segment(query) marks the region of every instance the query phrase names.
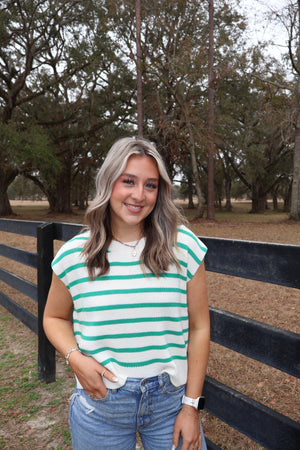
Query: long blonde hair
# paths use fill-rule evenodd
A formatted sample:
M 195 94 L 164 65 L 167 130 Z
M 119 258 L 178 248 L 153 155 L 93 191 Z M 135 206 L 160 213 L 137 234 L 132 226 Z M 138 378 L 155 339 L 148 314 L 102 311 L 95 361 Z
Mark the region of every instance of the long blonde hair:
M 145 139 L 137 138 L 122 138 L 114 143 L 107 155 L 96 177 L 96 195 L 87 210 L 85 218 L 90 234 L 89 238 L 82 251 L 86 259 L 89 275 L 92 279 L 109 271 L 109 263 L 107 259 L 107 251 L 113 237 L 111 230 L 109 202 L 112 190 L 115 182 L 123 172 L 130 157 L 134 155 L 146 156 L 155 160 L 159 174 L 159 181 L 158 194 L 155 207 L 144 222 L 144 230 L 146 241 L 144 249 L 141 255 L 141 264 L 146 267 L 157 276 L 166 271 L 171 263 L 179 264 L 174 253 L 174 247 L 177 243 L 177 227 L 186 221 L 172 201 L 172 186 L 161 156 L 152 143 Z

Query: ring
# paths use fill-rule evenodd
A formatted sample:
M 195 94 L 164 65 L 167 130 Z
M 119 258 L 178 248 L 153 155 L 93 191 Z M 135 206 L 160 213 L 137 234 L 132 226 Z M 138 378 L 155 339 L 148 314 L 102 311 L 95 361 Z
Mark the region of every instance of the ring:
M 108 369 L 104 369 L 104 370 L 101 375 L 103 378 L 104 375 L 107 370 Z

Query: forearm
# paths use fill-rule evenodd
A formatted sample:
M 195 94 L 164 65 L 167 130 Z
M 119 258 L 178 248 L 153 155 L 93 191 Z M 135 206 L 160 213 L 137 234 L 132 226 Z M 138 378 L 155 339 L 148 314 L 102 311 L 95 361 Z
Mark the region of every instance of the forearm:
M 186 396 L 193 398 L 201 396 L 208 361 L 210 337 L 209 322 L 203 328 L 197 329 L 193 328 L 189 330 L 188 359 L 188 372 L 186 388 Z M 176 419 L 173 436 L 173 449 L 177 448 L 180 435 L 182 435 L 183 441 L 182 449 L 201 448 L 200 415 L 192 406 L 188 406 L 184 404 Z
M 188 371 L 185 396 L 195 399 L 201 396 L 208 362 L 210 338 L 210 324 L 205 272 L 205 265 L 201 264 L 193 278 L 188 282 L 187 291 L 187 298 L 189 317 L 189 334 L 187 354 Z M 187 450 L 191 448 L 197 448 L 201 447 L 201 438 L 199 422 L 200 416 L 193 406 L 186 405 L 184 404 L 176 419 L 174 427 L 173 442 L 173 449 L 178 446 L 180 433 L 183 439 L 182 449 Z
M 195 398 L 199 397 L 202 393 L 203 386 L 208 363 L 210 339 L 210 331 L 208 326 L 206 328 L 190 330 L 189 334 L 188 353 L 188 372 L 186 388 L 186 394 L 188 397 Z
M 72 325 L 70 321 L 65 319 L 54 317 L 48 317 L 46 316 L 43 323 L 45 332 L 49 340 L 56 349 L 57 349 L 64 357 L 69 350 L 77 346 L 76 341 L 74 334 Z
M 193 278 L 188 284 L 187 292 L 188 296 L 189 326 L 188 355 L 188 369 L 186 391 L 186 395 L 192 398 L 196 398 L 201 395 L 208 363 L 210 339 L 210 321 L 208 303 L 206 282 L 205 267 L 202 262 Z
M 61 280 L 53 273 L 52 281 L 49 292 L 43 319 L 43 324 L 45 332 L 49 340 L 58 351 L 64 356 L 71 348 L 76 347 L 76 342 L 73 330 L 73 327 L 70 321 L 73 310 L 73 300 L 68 290 Z

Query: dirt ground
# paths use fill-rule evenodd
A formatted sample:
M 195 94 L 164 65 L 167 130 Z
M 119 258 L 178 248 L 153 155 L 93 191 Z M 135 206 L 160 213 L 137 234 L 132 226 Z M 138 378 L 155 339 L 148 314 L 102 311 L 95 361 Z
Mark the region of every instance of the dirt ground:
M 57 355 L 57 382 L 47 385 L 37 380 L 36 372 L 37 337 L 0 306 L 0 344 L 1 408 L 0 449 L 71 449 L 71 445 L 68 427 L 68 405 L 73 385 L 73 374 L 66 367 L 61 357 Z M 284 414 L 295 420 L 300 420 L 300 382 L 295 378 L 212 343 L 208 370 L 208 374 L 219 381 Z M 300 294 L 298 290 L 207 272 L 210 305 L 295 332 L 299 333 L 299 306 Z M 191 222 L 191 227 L 197 235 L 300 245 L 300 223 L 283 220 L 264 220 L 264 223 L 252 221 L 250 216 L 242 223 L 229 220 L 215 221 L 200 220 Z M 255 443 L 204 412 L 202 421 L 206 435 L 224 450 L 261 448 Z M 22 237 L 9 233 L 0 232 L 0 242 L 36 252 L 36 243 L 34 238 Z M 0 266 L 36 283 L 35 271 L 0 257 Z M 36 306 L 32 301 L 0 282 L 0 289 L 36 314 Z M 31 220 L 57 220 L 82 223 L 82 214 L 65 217 L 41 216 L 30 214 Z M 25 215 L 17 218 L 29 218 Z

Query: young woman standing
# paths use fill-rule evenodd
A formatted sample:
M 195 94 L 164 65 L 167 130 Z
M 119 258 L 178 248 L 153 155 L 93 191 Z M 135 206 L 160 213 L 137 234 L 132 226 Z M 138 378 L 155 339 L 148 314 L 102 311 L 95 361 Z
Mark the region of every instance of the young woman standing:
M 98 173 L 96 181 L 97 193 L 86 214 L 87 227 L 84 232 L 64 244 L 53 261 L 53 278 L 44 315 L 44 328 L 49 339 L 70 365 L 76 376 L 76 385 L 70 407 L 70 425 L 74 450 L 102 449 L 135 450 L 136 433 L 139 433 L 145 450 L 206 449 L 199 413 L 204 400 L 201 396 L 208 360 L 210 335 L 208 306 L 204 262 L 206 247 L 186 226 L 184 220 L 171 200 L 171 184 L 161 157 L 153 145 L 145 139 L 123 138 L 113 145 Z M 73 314 L 73 324 L 69 321 Z

